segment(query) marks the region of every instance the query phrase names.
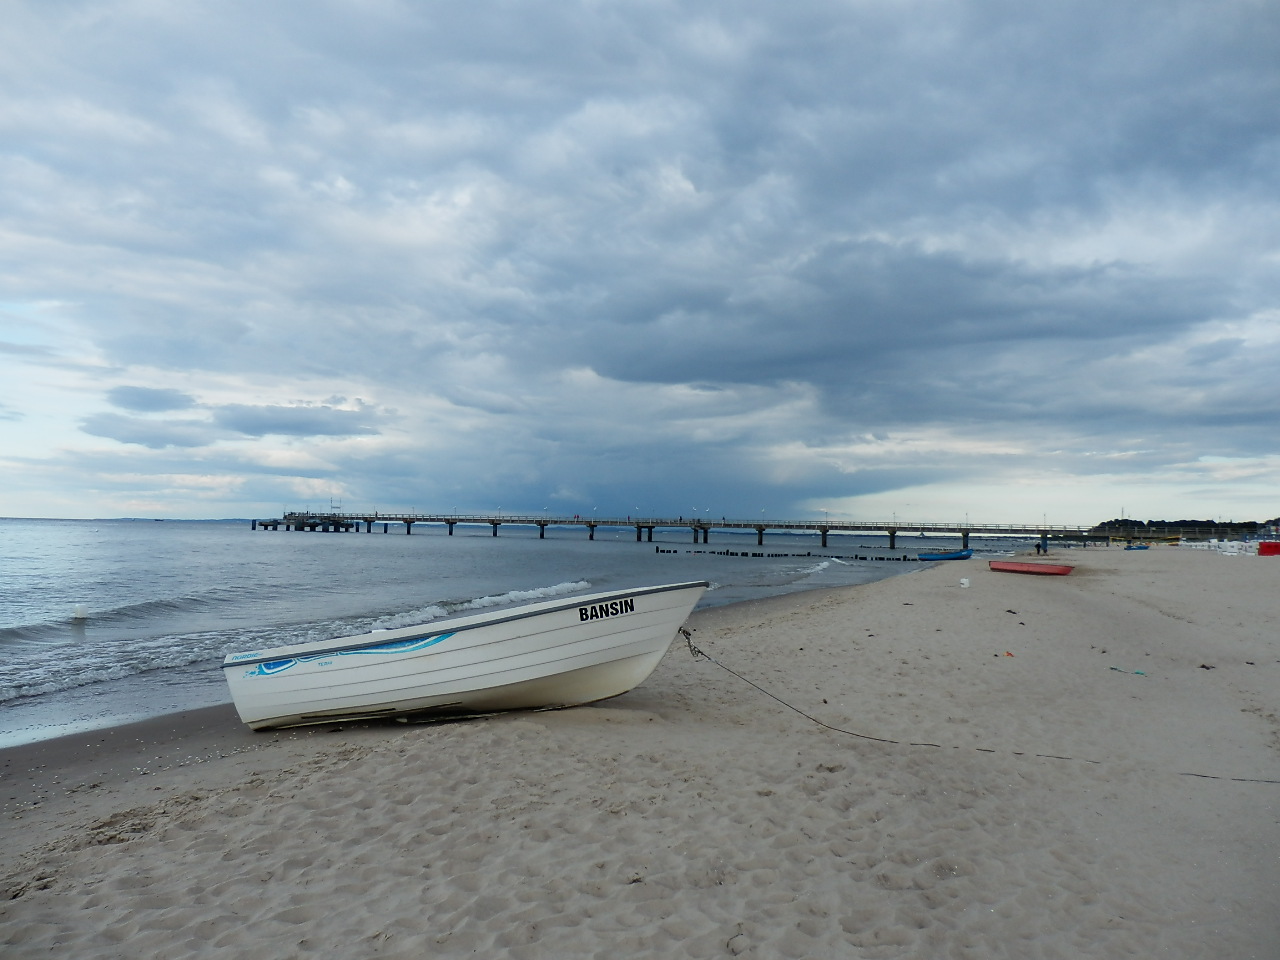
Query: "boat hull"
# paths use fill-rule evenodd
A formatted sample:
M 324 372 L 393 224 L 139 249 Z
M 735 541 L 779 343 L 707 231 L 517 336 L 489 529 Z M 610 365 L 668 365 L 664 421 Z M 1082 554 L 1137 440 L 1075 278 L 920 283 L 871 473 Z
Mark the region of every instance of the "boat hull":
M 923 561 L 933 561 L 956 560 L 970 559 L 974 553 L 970 548 L 965 550 L 946 552 L 924 553 L 918 554 L 918 560 Z
M 237 710 L 243 722 L 256 729 L 417 714 L 464 715 L 509 710 L 571 706 L 605 699 L 627 692 L 650 676 L 708 584 L 693 582 L 565 598 L 370 634 L 227 655 L 222 666 Z
M 1037 575 L 1067 575 L 1071 573 L 1074 566 L 1018 561 L 1005 561 L 991 560 L 988 567 L 994 571 L 1019 573 Z

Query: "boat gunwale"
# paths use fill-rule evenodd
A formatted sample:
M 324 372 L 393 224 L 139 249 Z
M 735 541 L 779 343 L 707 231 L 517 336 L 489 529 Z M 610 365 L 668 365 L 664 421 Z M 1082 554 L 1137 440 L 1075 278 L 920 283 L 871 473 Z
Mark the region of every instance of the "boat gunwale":
M 227 653 L 221 666 L 222 670 L 283 660 L 293 657 L 350 652 L 403 641 L 422 640 L 445 634 L 457 634 L 467 631 L 564 611 L 582 606 L 584 601 L 598 602 L 652 595 L 699 587 L 705 590 L 711 585 L 703 580 L 580 595 L 566 598 L 559 602 L 552 600 L 534 602 L 554 604 L 543 609 L 504 613 L 505 608 L 493 611 L 492 615 L 476 614 L 383 631 L 377 634 L 362 634 L 355 637 L 342 637 L 277 647 L 262 651 L 255 656 L 231 660 L 244 654 Z M 474 623 L 459 623 L 477 617 L 483 617 Z M 342 643 L 343 640 L 357 640 L 361 642 Z M 321 646 L 328 643 L 339 644 L 335 646 Z M 421 626 L 429 629 L 417 632 Z

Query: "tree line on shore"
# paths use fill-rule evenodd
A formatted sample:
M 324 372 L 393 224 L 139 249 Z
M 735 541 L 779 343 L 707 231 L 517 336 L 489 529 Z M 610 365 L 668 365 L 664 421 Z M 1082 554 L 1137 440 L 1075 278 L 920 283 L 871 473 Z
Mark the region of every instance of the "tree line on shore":
M 1185 530 L 1191 529 L 1221 538 L 1234 538 L 1244 536 L 1256 536 L 1263 527 L 1274 527 L 1280 523 L 1280 517 L 1263 522 L 1251 521 L 1224 521 L 1208 519 L 1152 520 L 1146 521 L 1127 518 L 1117 518 L 1099 523 L 1090 532 L 1118 537 L 1140 537 L 1144 535 L 1155 536 L 1162 531 Z

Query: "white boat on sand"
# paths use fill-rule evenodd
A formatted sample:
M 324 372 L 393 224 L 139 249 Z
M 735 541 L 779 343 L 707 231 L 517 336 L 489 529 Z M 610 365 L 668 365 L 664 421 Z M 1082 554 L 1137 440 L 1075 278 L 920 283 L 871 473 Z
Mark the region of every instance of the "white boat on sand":
M 222 665 L 239 717 L 254 729 L 412 715 L 467 715 L 505 710 L 565 707 L 598 701 L 627 692 L 650 676 L 708 584 L 697 581 L 554 599 L 374 633 L 230 654 Z

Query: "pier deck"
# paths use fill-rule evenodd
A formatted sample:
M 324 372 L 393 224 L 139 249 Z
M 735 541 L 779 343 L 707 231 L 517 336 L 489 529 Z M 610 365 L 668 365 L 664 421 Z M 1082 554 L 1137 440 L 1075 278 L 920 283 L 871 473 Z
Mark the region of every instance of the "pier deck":
M 414 524 L 444 525 L 451 536 L 457 525 L 489 525 L 495 538 L 502 525 L 538 526 L 540 538 L 544 538 L 547 527 L 566 526 L 585 528 L 593 541 L 597 527 L 634 527 L 637 541 L 652 541 L 654 529 L 690 529 L 694 543 L 707 543 L 710 530 L 755 530 L 758 545 L 763 544 L 766 532 L 808 532 L 820 534 L 823 548 L 827 546 L 828 533 L 866 532 L 888 534 L 890 550 L 895 548 L 898 533 L 911 533 L 959 536 L 967 548 L 970 536 L 1033 536 L 1046 539 L 1106 539 L 1106 535 L 1084 526 L 1035 524 L 993 524 L 941 522 L 807 520 L 714 519 L 707 517 L 640 517 L 610 518 L 511 514 L 405 513 L 329 513 L 289 512 L 280 518 L 252 521 L 253 529 L 336 532 L 373 531 L 374 525 L 403 525 L 406 534 L 411 534 Z

